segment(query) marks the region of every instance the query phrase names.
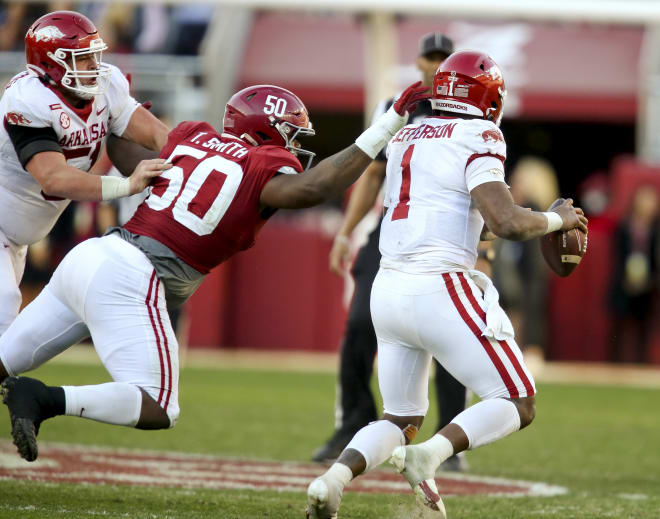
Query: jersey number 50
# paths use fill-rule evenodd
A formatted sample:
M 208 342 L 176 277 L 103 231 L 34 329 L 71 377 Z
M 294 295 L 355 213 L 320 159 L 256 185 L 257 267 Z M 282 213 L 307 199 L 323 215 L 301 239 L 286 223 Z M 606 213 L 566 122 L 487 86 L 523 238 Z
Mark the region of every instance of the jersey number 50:
M 170 162 L 177 156 L 186 155 L 199 160 L 186 179 L 182 167 L 175 166 L 163 172 L 161 177 L 170 181 L 163 195 L 157 195 L 152 192 L 146 200 L 147 205 L 154 210 L 164 210 L 171 207 L 174 219 L 199 236 L 211 234 L 215 229 L 230 205 L 238 189 L 243 176 L 243 171 L 240 165 L 217 155 L 207 156 L 208 152 L 185 145 L 177 145 L 166 161 Z M 212 194 L 217 192 L 215 198 L 211 200 Z

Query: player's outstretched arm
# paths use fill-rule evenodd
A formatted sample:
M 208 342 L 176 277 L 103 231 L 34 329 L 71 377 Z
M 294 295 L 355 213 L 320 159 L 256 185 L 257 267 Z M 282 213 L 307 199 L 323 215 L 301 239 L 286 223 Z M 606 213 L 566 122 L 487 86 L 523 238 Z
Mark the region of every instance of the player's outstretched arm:
M 285 208 L 302 208 L 316 205 L 341 192 L 353 183 L 397 131 L 404 126 L 408 118 L 408 113 L 412 113 L 419 102 L 430 97 L 427 93 L 428 88 L 424 87 L 418 82 L 407 88 L 389 110 L 379 118 L 357 138 L 354 144 L 322 161 L 313 168 L 298 175 L 280 175 L 270 180 L 262 190 L 260 202 L 270 207 Z
M 477 186 L 471 191 L 471 195 L 491 232 L 500 237 L 515 241 L 522 241 L 534 238 L 556 230 L 567 230 L 578 228 L 586 233 L 587 229 L 587 220 L 580 208 L 573 207 L 572 199 L 556 201 L 547 212 L 531 211 L 515 204 L 510 192 L 503 182 L 487 182 Z
M 81 201 L 95 201 L 108 200 L 137 193 L 143 190 L 153 177 L 159 176 L 165 170 L 170 168 L 172 164 L 165 164 L 164 159 L 154 159 L 140 162 L 130 178 L 124 179 L 113 177 L 100 177 L 80 170 L 67 164 L 64 156 L 61 152 L 48 151 L 35 154 L 24 167 L 39 183 L 44 193 L 49 196 Z
M 297 175 L 280 175 L 270 180 L 263 189 L 260 196 L 260 202 L 270 207 L 295 209 L 309 207 L 319 204 L 340 193 L 355 181 L 372 159 L 354 143 L 347 148 L 325 159 L 313 168 Z

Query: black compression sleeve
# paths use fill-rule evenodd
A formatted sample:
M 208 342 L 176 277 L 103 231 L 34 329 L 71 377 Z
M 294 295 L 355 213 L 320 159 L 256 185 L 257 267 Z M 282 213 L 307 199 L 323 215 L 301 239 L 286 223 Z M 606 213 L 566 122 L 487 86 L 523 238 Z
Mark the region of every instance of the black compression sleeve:
M 62 152 L 56 133 L 52 127 L 44 127 L 40 128 L 23 126 L 10 124 L 5 121 L 5 127 L 21 164 L 24 167 L 35 154 L 46 151 Z

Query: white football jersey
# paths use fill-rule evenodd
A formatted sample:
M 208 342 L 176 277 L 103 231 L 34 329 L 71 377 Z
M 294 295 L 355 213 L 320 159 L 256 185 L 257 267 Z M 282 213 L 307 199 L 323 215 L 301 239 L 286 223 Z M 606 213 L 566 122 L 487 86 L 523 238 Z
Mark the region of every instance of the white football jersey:
M 97 96 L 85 109 L 77 109 L 70 106 L 59 92 L 46 86 L 36 77 L 25 71 L 15 76 L 6 87 L 0 103 L 0 115 L 6 123 L 37 128 L 51 127 L 55 132 L 68 164 L 87 172 L 96 160 L 106 136 L 110 133 L 122 136 L 134 111 L 140 105 L 130 96 L 128 82 L 119 69 L 113 67 L 109 85 L 105 93 Z M 4 124 L 0 129 L 0 230 L 16 245 L 27 245 L 37 242 L 48 234 L 58 218 L 70 201 L 44 196 L 38 182 L 22 167 L 6 128 Z
M 473 269 L 477 258 L 477 247 L 484 220 L 472 200 L 469 192 L 480 184 L 493 181 L 504 182 L 504 161 L 506 157 L 506 147 L 503 136 L 495 124 L 486 120 L 437 117 L 433 116 L 402 128 L 390 142 L 387 149 L 388 158 L 386 174 L 385 206 L 387 210 L 382 223 L 380 239 L 381 266 L 411 273 L 435 273 L 461 269 Z

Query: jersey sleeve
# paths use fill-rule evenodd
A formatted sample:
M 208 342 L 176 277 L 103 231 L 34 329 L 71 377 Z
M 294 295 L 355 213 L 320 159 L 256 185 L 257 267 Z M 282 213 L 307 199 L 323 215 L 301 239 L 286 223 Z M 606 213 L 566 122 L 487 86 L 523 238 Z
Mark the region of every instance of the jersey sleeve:
M 259 163 L 269 179 L 276 175 L 281 173 L 288 174 L 298 174 L 304 171 L 299 159 L 287 150 L 283 148 L 275 146 L 263 146 L 259 148 Z
M 121 71 L 116 67 L 110 65 L 112 70 L 109 84 L 105 95 L 107 99 L 111 116 L 110 125 L 110 131 L 117 136 L 122 136 L 128 125 L 133 112 L 139 107 L 139 103 L 129 94 L 129 84 L 127 79 Z
M 298 159 L 291 153 L 282 147 L 272 146 L 259 146 L 253 150 L 254 157 L 250 166 L 256 169 L 259 175 L 259 189 L 261 190 L 270 179 L 280 174 L 298 174 L 303 172 L 302 166 Z
M 41 102 L 29 93 L 18 89 L 17 85 L 6 90 L 3 99 L 3 123 L 19 160 L 24 167 L 35 154 L 46 151 L 62 152 L 55 130 L 52 125 L 51 111 L 46 102 Z
M 467 127 L 464 137 L 469 154 L 466 161 L 465 174 L 468 191 L 472 190 L 483 183 L 496 181 L 504 183 L 504 162 L 506 158 L 506 145 L 503 135 L 497 126 L 490 121 L 474 120 L 472 124 Z

